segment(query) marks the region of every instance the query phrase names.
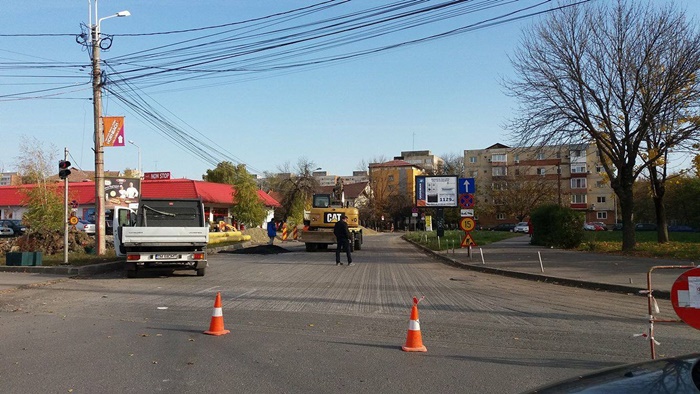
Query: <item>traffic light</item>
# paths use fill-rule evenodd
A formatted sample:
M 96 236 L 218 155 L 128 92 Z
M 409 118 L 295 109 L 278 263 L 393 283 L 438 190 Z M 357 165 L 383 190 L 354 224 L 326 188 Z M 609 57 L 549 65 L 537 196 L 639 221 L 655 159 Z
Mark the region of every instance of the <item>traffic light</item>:
M 71 165 L 70 161 L 63 160 L 59 160 L 59 175 L 60 179 L 66 179 L 71 173 L 70 169 L 69 169 Z

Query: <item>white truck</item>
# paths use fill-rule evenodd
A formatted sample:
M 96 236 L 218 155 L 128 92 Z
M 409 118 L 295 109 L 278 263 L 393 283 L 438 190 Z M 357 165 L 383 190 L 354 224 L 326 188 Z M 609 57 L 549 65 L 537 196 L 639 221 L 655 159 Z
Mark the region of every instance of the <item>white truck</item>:
M 198 199 L 158 199 L 142 198 L 139 203 L 138 212 L 135 216 L 134 211 L 128 208 L 116 208 L 113 217 L 114 244 L 117 255 L 126 257 L 127 278 L 137 277 L 140 270 L 162 270 L 166 271 L 183 270 L 195 270 L 198 276 L 204 276 L 207 265 L 207 255 L 206 248 L 209 238 L 209 229 L 205 222 L 203 203 Z

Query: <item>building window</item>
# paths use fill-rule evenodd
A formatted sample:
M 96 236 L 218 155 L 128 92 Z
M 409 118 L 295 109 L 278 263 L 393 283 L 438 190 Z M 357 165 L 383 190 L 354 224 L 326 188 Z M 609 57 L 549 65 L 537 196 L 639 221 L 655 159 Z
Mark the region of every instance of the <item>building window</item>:
M 536 158 L 538 160 L 544 160 L 545 158 L 545 154 L 543 153 L 537 153 Z
M 473 164 L 477 162 L 477 158 L 476 156 L 472 156 L 470 157 L 469 158 L 469 162 Z
M 513 174 L 517 175 L 515 176 L 520 175 L 520 170 L 521 169 L 517 168 L 515 169 L 515 173 Z
M 572 178 L 571 181 L 571 188 L 574 189 L 579 189 L 586 188 L 587 186 L 587 179 L 585 178 Z
M 572 164 L 571 167 L 571 173 L 586 173 L 587 169 L 585 164 Z
M 471 177 L 476 178 L 478 175 L 478 170 L 474 170 L 473 172 L 472 170 Z
M 597 181 L 596 183 L 596 187 L 598 188 L 602 188 L 606 186 L 606 182 L 604 181 Z
M 604 172 L 604 168 L 600 165 L 597 165 L 596 168 L 596 172 L 598 173 L 602 173 Z
M 492 170 L 492 176 L 503 176 L 507 175 L 507 171 L 506 167 L 493 167 Z
M 516 154 L 514 156 L 514 161 L 515 163 L 519 163 L 520 159 L 519 161 L 519 156 L 520 155 Z
M 546 173 L 546 169 L 541 167 L 542 168 L 537 168 L 537 175 L 545 175 Z
M 491 159 L 492 162 L 506 162 L 507 160 L 507 156 L 504 154 L 492 154 Z
M 506 190 L 507 188 L 507 183 L 505 182 L 495 182 L 493 183 L 492 184 L 492 190 Z
M 607 212 L 605 211 L 598 211 L 597 214 L 597 219 L 607 219 Z
M 586 203 L 587 199 L 587 195 L 585 194 L 572 194 L 571 197 L 571 203 L 574 204 L 582 204 Z
M 503 213 L 498 213 L 497 216 L 497 220 L 504 220 L 506 219 L 506 215 Z
M 605 203 L 606 201 L 606 197 L 604 196 L 598 196 L 597 199 L 597 203 Z
M 585 151 L 583 150 L 571 150 L 570 153 L 570 155 L 572 158 L 577 157 L 584 157 L 585 155 Z

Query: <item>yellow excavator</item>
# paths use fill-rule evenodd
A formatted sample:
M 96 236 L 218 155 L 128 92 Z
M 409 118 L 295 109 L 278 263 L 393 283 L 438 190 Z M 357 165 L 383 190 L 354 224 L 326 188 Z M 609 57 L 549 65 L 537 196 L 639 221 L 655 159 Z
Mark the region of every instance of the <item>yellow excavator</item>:
M 343 195 L 341 189 L 340 193 L 326 194 L 314 194 L 312 200 L 312 206 L 311 210 L 305 212 L 304 224 L 304 228 L 301 233 L 301 241 L 305 243 L 306 251 L 312 252 L 321 249 L 327 249 L 329 245 L 337 243 L 333 230 L 336 222 L 338 222 L 343 214 L 348 217 L 348 226 L 351 235 L 350 244 L 354 250 L 360 250 L 363 240 L 362 230 L 359 223 L 359 212 L 357 208 L 345 206 Z

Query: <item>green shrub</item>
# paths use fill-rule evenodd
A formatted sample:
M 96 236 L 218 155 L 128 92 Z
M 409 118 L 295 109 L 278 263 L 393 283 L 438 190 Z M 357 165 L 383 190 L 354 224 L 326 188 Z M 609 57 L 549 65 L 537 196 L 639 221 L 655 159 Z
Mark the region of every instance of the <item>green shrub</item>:
M 531 223 L 533 227 L 533 231 L 531 244 L 549 247 L 566 248 L 575 248 L 579 246 L 583 240 L 584 236 L 584 232 L 583 228 L 584 218 L 583 214 L 568 208 L 553 204 L 540 206 L 531 212 Z

